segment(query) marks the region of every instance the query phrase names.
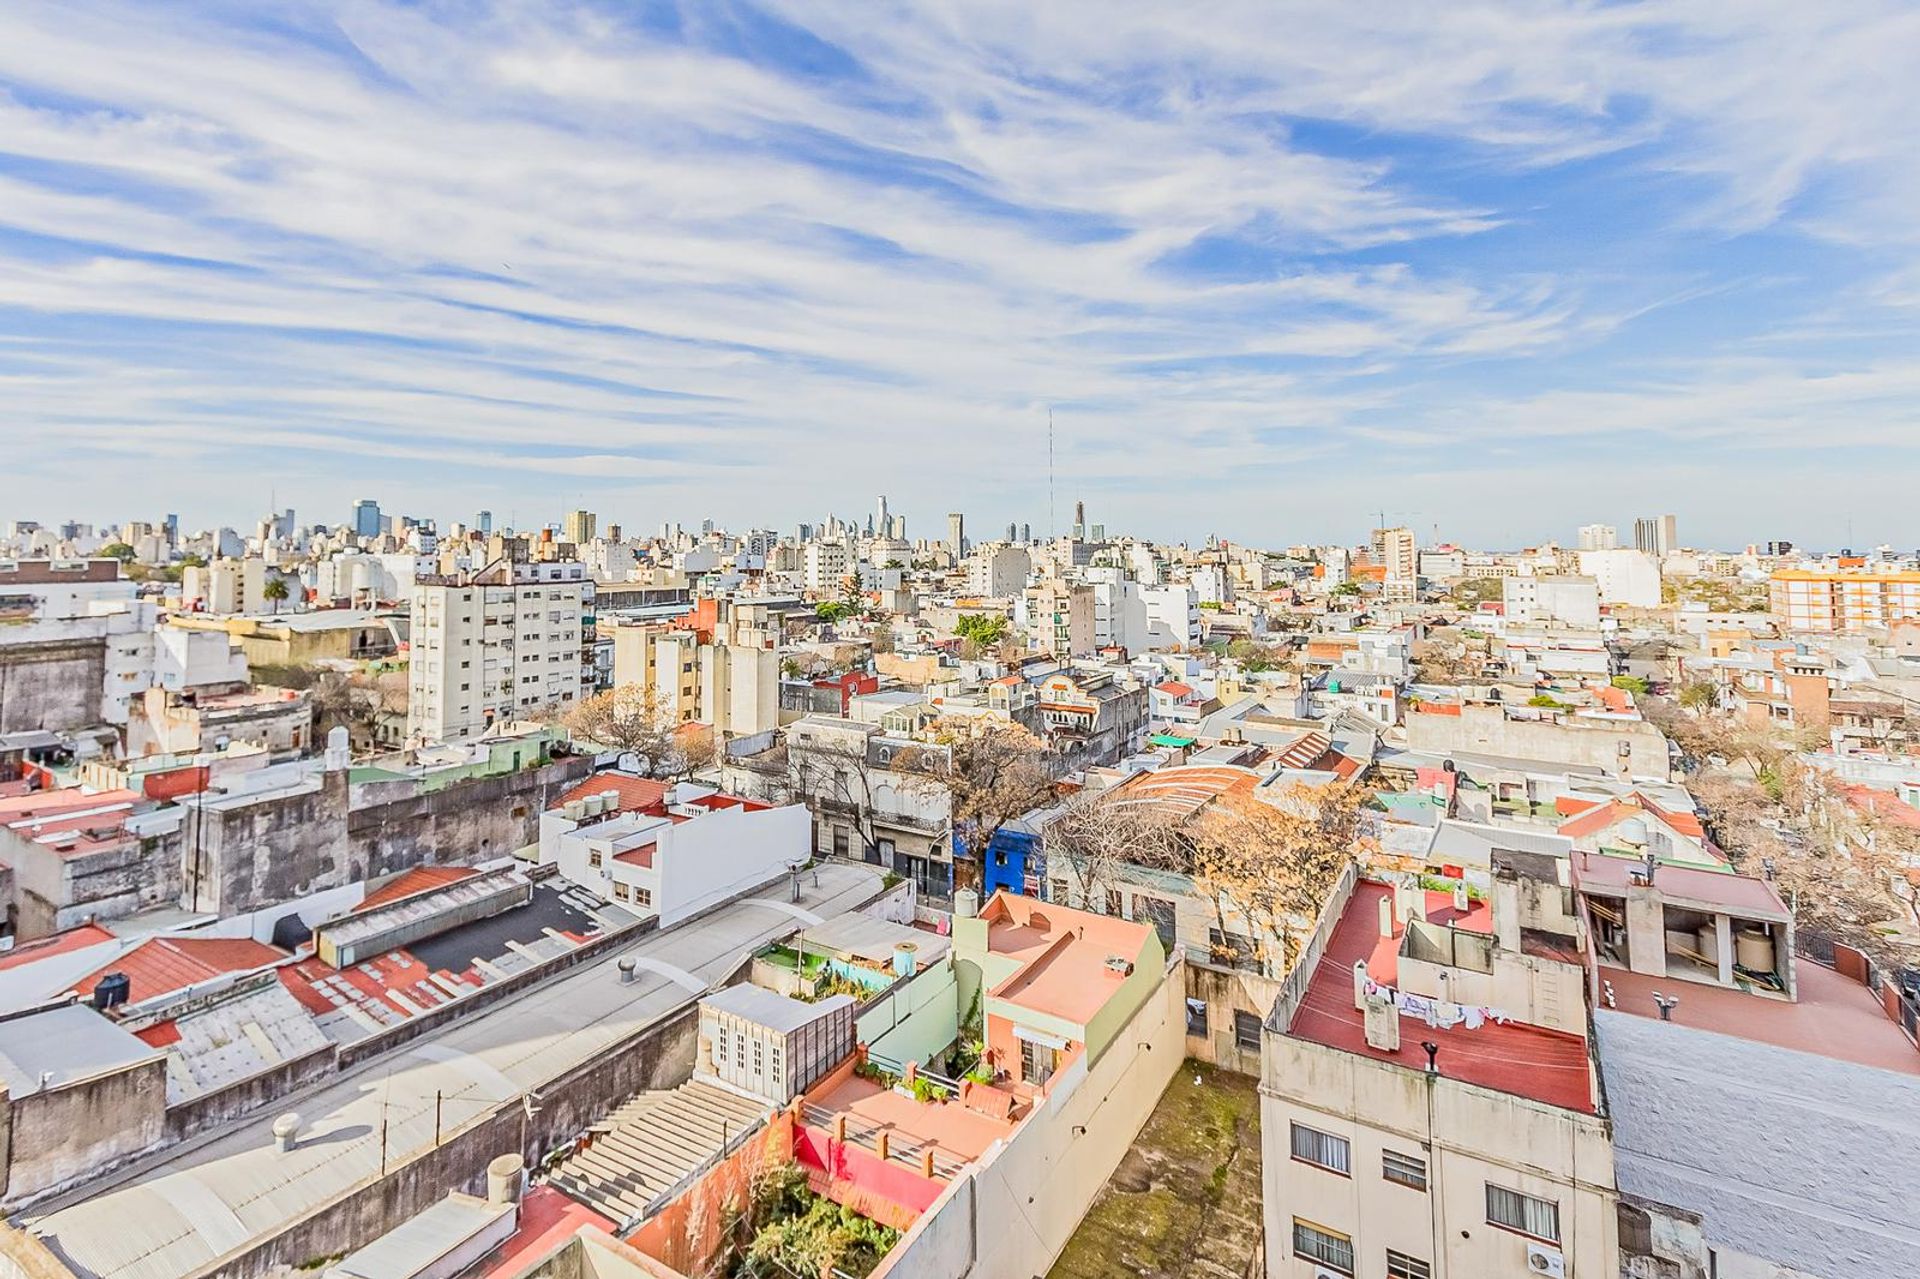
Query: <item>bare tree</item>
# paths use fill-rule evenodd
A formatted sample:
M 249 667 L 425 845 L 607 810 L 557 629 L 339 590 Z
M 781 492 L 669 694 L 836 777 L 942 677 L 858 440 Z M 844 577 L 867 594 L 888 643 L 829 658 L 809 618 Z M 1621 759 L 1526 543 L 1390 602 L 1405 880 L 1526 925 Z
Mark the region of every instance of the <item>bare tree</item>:
M 889 815 L 885 800 L 890 792 L 904 800 L 943 789 L 931 753 L 921 748 L 906 749 L 882 761 L 871 749 L 866 737 L 849 735 L 829 741 L 817 739 L 802 748 L 789 739 L 788 748 L 794 790 L 812 806 L 844 821 L 859 843 L 862 860 L 880 861 L 880 829 Z
M 562 722 L 572 737 L 636 758 L 646 776 L 662 779 L 683 779 L 717 759 L 717 746 L 712 730 L 705 725 L 678 723 L 655 691 L 630 684 L 585 698 L 565 713 Z
M 986 849 L 997 832 L 1009 822 L 1055 801 L 1055 777 L 1044 744 L 1021 726 L 990 720 L 949 720 L 934 726 L 935 747 L 913 749 L 896 758 L 897 768 L 938 779 L 949 791 L 953 830 L 963 856 L 956 874 L 956 887 L 979 887 Z
M 1104 912 L 1108 893 L 1123 883 L 1127 866 L 1181 870 L 1189 863 L 1189 853 L 1175 823 L 1156 805 L 1118 802 L 1114 796 L 1094 793 L 1076 798 L 1043 827 L 1041 843 L 1049 876 L 1064 880 L 1084 908 Z

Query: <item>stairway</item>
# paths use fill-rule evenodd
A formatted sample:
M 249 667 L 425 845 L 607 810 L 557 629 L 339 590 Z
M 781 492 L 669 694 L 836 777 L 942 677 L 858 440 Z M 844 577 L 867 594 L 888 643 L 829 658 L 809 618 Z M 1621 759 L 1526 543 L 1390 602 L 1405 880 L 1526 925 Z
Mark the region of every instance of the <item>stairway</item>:
M 723 1143 L 730 1149 L 766 1121 L 772 1104 L 703 1081 L 691 1081 L 675 1089 L 638 1093 L 590 1128 L 592 1143 L 564 1160 L 548 1176 L 551 1185 L 622 1226 L 639 1222 L 660 1196 L 720 1155 Z

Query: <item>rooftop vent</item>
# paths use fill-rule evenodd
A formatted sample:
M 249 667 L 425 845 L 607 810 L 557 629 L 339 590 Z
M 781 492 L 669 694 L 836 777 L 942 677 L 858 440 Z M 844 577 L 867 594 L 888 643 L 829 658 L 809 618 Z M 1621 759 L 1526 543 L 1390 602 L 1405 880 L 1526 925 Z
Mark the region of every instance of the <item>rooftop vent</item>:
M 1105 967 L 1109 972 L 1122 977 L 1130 976 L 1134 970 L 1134 965 L 1130 960 L 1118 955 L 1110 955 L 1104 961 Z

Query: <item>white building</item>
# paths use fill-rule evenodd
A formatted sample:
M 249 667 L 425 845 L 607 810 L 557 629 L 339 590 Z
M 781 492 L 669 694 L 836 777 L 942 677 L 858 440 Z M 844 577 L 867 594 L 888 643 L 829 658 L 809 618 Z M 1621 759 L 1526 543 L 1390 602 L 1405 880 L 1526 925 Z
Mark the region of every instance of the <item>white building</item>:
M 225 615 L 264 611 L 268 605 L 265 598 L 266 566 L 264 560 L 250 557 L 243 559 L 219 558 L 204 566 L 190 566 L 182 571 L 182 600 L 187 607 L 213 614 Z
M 804 805 L 770 806 L 685 782 L 663 787 L 657 803 L 635 806 L 624 788 L 609 780 L 601 791 L 592 777 L 569 793 L 579 796 L 542 815 L 541 858 L 568 880 L 639 913 L 657 915 L 663 929 L 774 880 L 811 858 L 811 819 Z
M 836 593 L 851 570 L 852 560 L 845 542 L 837 540 L 807 542 L 803 549 L 802 568 L 803 581 L 807 590 L 822 593 Z
M 411 612 L 411 677 L 408 714 L 409 737 L 427 743 L 478 736 L 492 727 L 546 708 L 570 705 L 582 695 L 582 629 L 593 586 L 582 565 L 574 562 L 516 563 L 501 560 L 477 573 L 459 577 L 422 579 L 414 585 Z
M 1578 529 L 1578 543 L 1580 551 L 1595 551 L 1612 550 L 1618 546 L 1618 533 L 1616 527 L 1602 524 L 1589 524 Z
M 967 561 L 968 593 L 976 596 L 1003 599 L 1016 597 L 1024 588 L 1031 569 L 1031 559 L 1025 548 L 1016 546 L 995 546 L 978 549 Z
M 1509 622 L 1527 625 L 1553 625 L 1589 629 L 1599 626 L 1599 593 L 1595 579 L 1579 576 L 1517 576 L 1502 579 L 1504 615 Z
M 1579 555 L 1581 573 L 1595 580 L 1602 602 L 1642 608 L 1655 608 L 1661 604 L 1661 571 L 1655 559 L 1643 551 L 1627 548 L 1584 550 Z
M 1176 583 L 1160 586 L 1144 586 L 1139 589 L 1145 615 L 1146 633 L 1144 645 L 1145 649 L 1197 648 L 1201 641 L 1201 623 L 1198 596 L 1191 584 Z

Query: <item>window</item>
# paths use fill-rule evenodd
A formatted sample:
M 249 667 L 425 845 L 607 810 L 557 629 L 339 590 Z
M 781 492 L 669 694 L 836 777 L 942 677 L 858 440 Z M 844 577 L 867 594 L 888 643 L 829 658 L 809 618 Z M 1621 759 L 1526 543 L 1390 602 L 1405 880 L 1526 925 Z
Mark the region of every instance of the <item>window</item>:
M 603 866 L 603 855 L 601 851 L 597 850 L 590 850 L 588 857 L 588 867 L 597 869 Z
M 1242 1010 L 1236 1010 L 1234 1014 L 1235 1041 L 1238 1048 L 1244 1051 L 1258 1051 L 1261 1046 L 1262 1021 L 1258 1014 Z
M 835 856 L 842 858 L 848 857 L 850 849 L 850 839 L 848 830 L 843 827 L 836 827 L 833 831 L 833 852 Z
M 1051 879 L 1049 883 L 1047 901 L 1059 904 L 1067 904 L 1069 900 L 1070 887 L 1068 881 L 1061 879 Z
M 1209 928 L 1209 946 L 1213 962 L 1226 967 L 1245 970 L 1258 970 L 1259 962 L 1251 939 L 1243 935 L 1224 931 L 1217 928 Z
M 764 1069 L 763 1044 L 759 1039 L 755 1039 L 753 1046 L 753 1068 L 756 1073 L 761 1073 Z
M 632 900 L 637 906 L 650 907 L 652 903 L 651 889 L 636 885 L 632 887 Z
M 1204 1037 L 1209 1034 L 1208 1005 L 1204 1000 L 1189 999 L 1185 1000 L 1186 1006 L 1186 1033 L 1190 1036 Z
M 1560 1235 L 1557 1203 L 1540 1199 L 1488 1183 L 1486 1189 L 1488 1223 L 1548 1242 L 1559 1243 Z
M 1423 1159 L 1386 1149 L 1383 1153 L 1383 1177 L 1387 1180 L 1421 1191 L 1427 1190 L 1427 1169 Z
M 1038 1085 L 1044 1084 L 1053 1074 L 1056 1063 L 1056 1050 L 1046 1045 L 1023 1039 L 1021 1043 L 1022 1055 L 1022 1079 L 1029 1084 Z
M 1350 1175 L 1350 1145 L 1346 1139 L 1306 1127 L 1296 1123 L 1291 1125 L 1291 1146 L 1293 1158 L 1343 1175 Z
M 630 899 L 630 887 L 625 883 L 616 881 L 612 886 L 612 895 L 615 900 L 625 901 Z
M 1312 1260 L 1327 1268 L 1349 1276 L 1353 1274 L 1353 1248 L 1351 1238 L 1321 1229 L 1296 1218 L 1293 1222 L 1293 1250 L 1296 1256 Z
M 1387 1252 L 1387 1279 L 1430 1279 L 1431 1271 L 1427 1262 L 1390 1249 Z

